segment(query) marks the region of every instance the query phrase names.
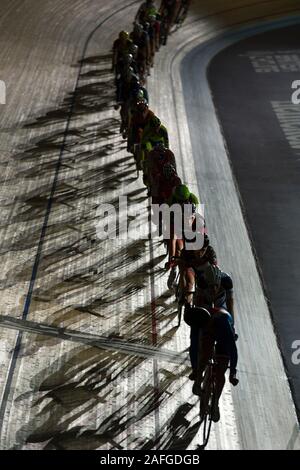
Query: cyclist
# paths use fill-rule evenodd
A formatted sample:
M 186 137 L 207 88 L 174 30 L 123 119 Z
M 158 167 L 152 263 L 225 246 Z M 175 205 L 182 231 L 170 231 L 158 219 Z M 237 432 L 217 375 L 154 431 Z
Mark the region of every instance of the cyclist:
M 175 23 L 179 25 L 182 25 L 185 20 L 187 16 L 188 12 L 191 2 L 191 0 L 182 0 L 181 3 L 180 7 L 177 13 L 177 17 L 176 18 Z
M 175 166 L 169 162 L 163 164 L 159 172 L 154 171 L 149 174 L 149 178 L 151 190 L 152 202 L 155 204 L 162 204 L 169 198 L 173 191 L 175 187 L 181 184 L 181 180 L 177 174 Z
M 205 223 L 202 217 L 202 223 L 198 224 L 203 228 L 204 233 L 203 238 L 204 242 L 202 248 L 198 250 L 188 249 L 184 247 L 180 253 L 180 259 L 179 264 L 181 276 L 182 286 L 186 292 L 185 299 L 187 303 L 191 304 L 193 299 L 193 293 L 195 285 L 196 277 L 203 273 L 209 264 L 212 265 L 217 265 L 217 257 L 214 248 L 210 244 L 209 236 L 205 232 Z
M 133 31 L 130 34 L 130 38 L 134 44 L 138 46 L 137 57 L 136 59 L 139 71 L 139 76 L 142 82 L 145 83 L 148 72 L 148 67 L 150 63 L 151 58 L 151 54 L 150 41 L 149 34 L 144 30 L 143 25 L 135 22 Z
M 161 5 L 159 10 L 159 14 L 161 15 L 163 25 L 161 27 L 163 33 L 163 37 L 162 44 L 166 45 L 167 41 L 167 38 L 170 32 L 170 30 L 176 19 L 178 14 L 181 2 L 181 0 L 162 0 Z
M 117 84 L 117 100 L 118 105 L 121 105 L 121 122 L 120 133 L 124 133 L 123 137 L 126 138 L 127 134 L 128 123 L 127 116 L 128 116 L 127 112 L 126 103 L 128 99 L 131 87 L 132 87 L 132 80 L 138 78 L 134 73 L 133 67 L 129 66 L 124 68 L 123 73 L 118 79 Z M 116 110 L 116 105 L 115 108 Z
M 193 194 L 186 185 L 183 184 L 181 185 L 175 189 L 168 201 L 169 205 L 176 204 L 176 203 L 181 204 L 193 204 L 197 206 L 199 205 L 199 201 L 196 195 Z
M 124 54 L 120 60 L 118 66 L 119 72 L 117 76 L 116 83 L 116 97 L 117 104 L 115 107 L 116 110 L 121 104 L 121 118 L 122 120 L 121 133 L 127 129 L 127 102 L 132 88 L 135 82 L 138 78 L 138 73 L 135 62 L 133 58 L 132 54 Z
M 142 169 L 141 152 L 140 148 L 141 142 L 142 137 L 144 129 L 149 121 L 155 116 L 153 112 L 149 109 L 147 102 L 144 100 L 140 100 L 142 101 L 138 101 L 135 107 L 135 111 L 132 115 L 130 122 L 130 126 L 128 132 L 128 139 L 127 150 L 133 154 L 135 159 L 138 171 Z
M 122 56 L 129 53 L 130 48 L 132 45 L 132 41 L 130 40 L 129 33 L 125 31 L 120 31 L 118 39 L 114 40 L 113 47 L 112 69 L 113 72 L 118 73 L 118 69 L 117 66 Z
M 174 168 L 176 172 L 176 162 L 174 153 L 169 149 L 164 146 L 163 142 L 159 142 L 149 153 L 148 158 L 149 180 L 150 186 L 154 185 L 156 180 L 162 176 L 163 168 L 166 164 L 171 164 Z M 170 197 L 172 193 L 168 196 Z
M 139 79 L 137 76 L 133 76 L 131 82 L 131 86 L 129 91 L 129 95 L 128 99 L 134 103 L 135 105 L 137 101 L 145 100 L 148 105 L 149 103 L 149 95 L 147 89 L 141 84 Z
M 183 209 L 183 205 L 190 204 L 194 215 L 196 212 L 196 207 L 198 206 L 199 202 L 198 198 L 194 194 L 190 192 L 189 188 L 186 185 L 182 184 L 175 188 L 172 194 L 167 201 L 170 207 L 175 204 L 179 204 Z M 173 232 L 175 228 L 171 226 L 171 230 L 169 246 L 169 260 L 166 264 L 166 269 L 176 268 L 177 262 L 172 259 L 178 256 L 180 252 L 183 248 L 184 244 L 183 238 L 178 238 L 177 234 Z M 191 226 L 192 228 L 193 219 L 191 221 Z
M 218 266 L 209 264 L 206 268 L 204 272 L 197 277 L 197 288 L 200 296 L 196 296 L 195 309 L 189 304 L 186 305 L 185 314 L 185 319 L 189 319 L 191 331 L 190 357 L 193 371 L 189 378 L 195 381 L 193 388 L 193 393 L 197 395 L 201 395 L 201 385 L 203 372 L 209 360 L 212 357 L 215 346 L 217 367 L 216 366 L 215 400 L 213 405 L 212 416 L 213 421 L 217 422 L 220 418 L 219 407 L 219 400 L 223 390 L 225 382 L 225 374 L 230 361 L 230 371 L 229 380 L 232 385 L 236 386 L 239 382 L 236 376 L 236 368 L 238 359 L 238 355 L 235 341 L 236 337 L 234 329 L 233 286 L 231 277 L 227 274 L 221 271 Z M 197 323 L 198 306 L 201 312 L 204 308 L 210 317 L 205 325 L 201 326 Z M 199 361 L 198 359 L 199 343 L 199 332 L 202 327 L 202 353 Z
M 152 46 L 153 50 L 153 54 L 157 51 L 159 50 L 160 44 L 160 28 L 161 22 L 160 24 L 159 14 L 155 14 L 157 15 L 150 15 L 148 18 L 148 22 L 150 23 L 150 27 L 153 31 L 152 36 L 153 45 Z
M 150 175 L 151 189 L 152 203 L 160 205 L 166 202 L 172 193 L 175 187 L 181 184 L 181 180 L 177 174 L 175 166 L 169 162 L 165 162 L 161 167 L 159 172 L 155 174 L 155 176 L 152 180 L 153 175 L 154 174 Z M 163 220 L 162 213 L 158 212 L 158 218 L 154 218 L 154 223 L 158 225 L 159 233 L 158 231 L 160 237 L 163 232 Z
M 133 116 L 137 110 L 137 104 L 144 100 L 148 104 L 149 97 L 148 93 L 145 87 L 140 84 L 139 78 L 134 74 L 131 79 L 128 91 L 128 96 L 126 100 L 123 104 L 121 110 L 122 119 L 125 124 L 124 125 L 125 129 L 127 130 L 126 134 L 128 137 L 128 133 L 131 126 L 131 121 Z
M 148 122 L 145 127 L 143 131 L 141 142 L 141 152 L 142 150 L 141 158 L 143 162 L 144 182 L 146 186 L 149 186 L 148 177 L 148 156 L 152 149 L 153 150 L 155 146 L 159 144 L 164 146 L 165 148 L 169 148 L 169 143 L 168 132 L 165 126 L 163 126 L 160 120 L 157 116 L 153 116 Z
M 160 30 L 159 14 L 153 0 L 148 0 L 142 4 L 137 13 L 135 20 L 135 22 L 142 24 L 145 30 L 148 32 L 150 41 L 151 52 L 153 58 L 155 51 L 159 49 L 160 41 L 159 42 Z M 146 24 L 149 23 L 149 26 Z
M 153 0 L 146 0 L 139 8 L 135 18 L 135 22 L 139 23 L 143 23 L 149 19 L 149 16 L 153 15 L 156 16 L 158 12 Z

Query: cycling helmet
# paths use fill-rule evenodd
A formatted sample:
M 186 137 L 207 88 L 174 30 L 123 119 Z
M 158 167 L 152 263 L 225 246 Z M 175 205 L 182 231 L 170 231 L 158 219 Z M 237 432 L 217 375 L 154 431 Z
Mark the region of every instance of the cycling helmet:
M 162 172 L 164 177 L 168 180 L 172 178 L 176 173 L 176 171 L 173 165 L 169 163 L 163 166 Z
M 133 58 L 135 58 L 137 54 L 138 50 L 138 46 L 137 45 L 132 43 L 129 48 L 129 53 L 132 54 Z
M 214 286 L 219 288 L 221 283 L 222 276 L 222 272 L 219 268 L 218 266 L 213 265 L 209 264 L 205 270 L 204 273 L 204 277 L 209 287 L 214 287 Z
M 154 149 L 161 154 L 164 154 L 166 149 L 165 150 L 164 142 L 161 140 L 153 141 L 152 139 L 152 142 L 151 142 Z
M 119 34 L 119 39 L 123 41 L 128 40 L 129 38 L 129 33 L 126 31 L 121 31 Z
M 140 100 L 144 99 L 144 93 L 142 89 L 138 89 L 137 94 L 137 99 Z
M 134 87 L 138 87 L 140 86 L 140 82 L 139 77 L 135 74 L 132 78 L 132 86 Z
M 136 107 L 137 111 L 140 112 L 144 112 L 148 107 L 148 102 L 147 104 L 146 100 L 141 100 L 137 102 Z
M 129 66 L 126 70 L 124 74 L 124 78 L 129 82 L 135 74 L 134 75 L 134 71 L 133 68 Z
M 187 186 L 182 184 L 178 186 L 175 189 L 174 195 L 176 199 L 182 202 L 188 201 L 188 200 L 190 196 L 190 192 Z
M 155 22 L 156 20 L 156 15 L 154 14 L 149 14 L 147 18 L 150 24 Z
M 210 240 L 209 242 L 209 238 L 206 233 L 205 235 L 204 233 L 204 243 L 202 248 L 206 248 L 209 246 Z
M 134 32 L 139 33 L 139 34 L 143 32 L 143 26 L 139 23 L 134 23 Z
M 144 31 L 147 32 L 148 32 L 150 27 L 150 23 L 148 22 L 144 22 L 143 27 Z
M 128 65 L 132 64 L 133 60 L 133 55 L 131 54 L 127 54 L 124 56 L 124 60 L 125 64 L 130 64 Z

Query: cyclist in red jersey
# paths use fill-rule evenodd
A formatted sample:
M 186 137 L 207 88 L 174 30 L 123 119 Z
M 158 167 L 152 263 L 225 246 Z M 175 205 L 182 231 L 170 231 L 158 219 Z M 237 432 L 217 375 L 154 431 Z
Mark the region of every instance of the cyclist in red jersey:
M 140 100 L 142 101 L 137 102 L 132 116 L 129 124 L 128 133 L 127 150 L 134 155 L 136 163 L 138 174 L 141 169 L 142 171 L 141 146 L 141 141 L 144 129 L 150 120 L 154 118 L 154 113 L 149 109 L 148 104 L 145 100 Z
M 175 168 L 170 162 L 166 162 L 159 167 L 154 167 L 154 171 L 151 176 L 151 189 L 152 203 L 160 206 L 166 202 L 172 194 L 175 187 L 181 184 L 181 180 L 178 176 Z M 159 217 L 154 219 L 156 224 L 158 224 L 159 228 L 159 235 L 161 236 L 163 232 L 163 225 L 165 222 L 163 219 L 162 215 L 159 211 Z M 174 156 L 172 152 L 170 153 Z
M 148 164 L 149 174 L 149 178 L 150 186 L 152 186 L 157 178 L 162 176 L 162 170 L 164 165 L 168 163 L 172 164 L 176 172 L 176 162 L 174 154 L 172 151 L 163 145 L 163 142 L 160 142 L 149 152 L 148 157 L 149 161 Z
M 181 180 L 177 174 L 175 167 L 170 163 L 165 163 L 162 167 L 160 173 L 156 173 L 155 177 L 152 181 L 151 189 L 152 203 L 162 204 L 166 202 L 172 194 L 175 187 L 181 184 Z

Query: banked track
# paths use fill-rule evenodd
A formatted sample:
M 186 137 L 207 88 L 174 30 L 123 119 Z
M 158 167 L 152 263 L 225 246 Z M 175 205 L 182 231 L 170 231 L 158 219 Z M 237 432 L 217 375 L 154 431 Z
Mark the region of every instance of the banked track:
M 111 109 L 112 85 L 108 55 L 112 42 L 119 30 L 130 25 L 137 6 L 132 6 L 115 15 L 101 29 L 96 27 L 117 8 L 131 2 L 113 2 L 101 8 L 97 2 L 64 2 L 63 6 L 53 1 L 44 3 L 40 11 L 32 10 L 30 1 L 25 14 L 19 1 L 5 15 L 6 26 L 11 23 L 18 27 L 18 42 L 11 37 L 4 38 L 14 53 L 12 60 L 6 49 L 3 53 L 3 73 L 11 91 L 1 122 L 3 179 L 2 206 L 2 314 L 17 320 L 1 332 L 1 370 L 11 371 L 12 358 L 17 357 L 10 377 L 1 377 L 3 419 L 1 437 L 1 449 L 20 448 L 27 449 L 194 448 L 197 444 L 197 412 L 187 379 L 186 350 L 188 343 L 188 328 L 176 331 L 174 309 L 166 289 L 161 246 L 157 243 L 116 241 L 100 244 L 95 237 L 96 208 L 99 202 L 116 200 L 119 194 L 129 194 L 132 208 L 142 203 L 147 220 L 147 201 L 139 190 L 143 186 L 133 179 L 133 167 L 119 142 L 117 114 Z M 168 126 L 181 173 L 188 184 L 197 187 L 192 154 L 180 83 L 178 49 L 183 55 L 190 49 L 233 25 L 290 13 L 297 7 L 296 2 L 236 3 L 228 12 L 220 2 L 202 3 L 199 13 L 195 4 L 185 26 L 170 39 L 169 46 L 159 53 L 149 85 L 151 106 Z M 212 436 L 210 448 L 228 449 L 297 447 L 297 424 L 278 350 L 272 363 L 283 376 L 271 381 L 284 403 L 284 419 L 264 407 L 260 393 L 264 386 L 254 378 L 258 371 L 256 361 L 250 367 L 249 354 L 244 348 L 240 364 L 242 384 L 232 397 L 228 388 L 222 402 L 222 419 Z M 20 321 L 43 225 L 57 163 L 63 147 L 64 153 L 51 207 L 28 315 L 29 326 L 35 328 L 34 324 L 56 328 L 75 334 L 111 339 L 111 345 L 137 343 L 149 347 L 182 353 L 182 364 L 173 364 L 168 357 L 145 358 L 137 351 L 136 357 L 118 346 L 112 349 L 106 345 L 81 345 L 40 334 L 24 333 L 16 354 L 14 349 L 18 330 L 27 329 Z M 208 215 L 209 230 L 214 235 L 222 265 L 238 276 L 225 249 L 230 241 L 230 232 L 221 233 L 212 216 L 215 203 L 210 197 L 211 211 Z M 66 94 L 73 91 L 78 73 L 78 61 L 89 31 L 94 30 L 77 85 L 76 100 Z M 247 338 L 248 324 L 246 315 L 239 320 L 243 338 Z M 259 282 L 252 287 L 263 303 Z M 203 182 L 199 181 L 201 199 L 205 196 Z M 253 389 L 258 402 L 249 399 Z M 72 117 L 65 132 L 71 108 Z M 266 330 L 273 336 L 271 324 Z M 241 294 L 237 289 L 238 308 Z M 225 247 L 219 242 L 226 239 Z

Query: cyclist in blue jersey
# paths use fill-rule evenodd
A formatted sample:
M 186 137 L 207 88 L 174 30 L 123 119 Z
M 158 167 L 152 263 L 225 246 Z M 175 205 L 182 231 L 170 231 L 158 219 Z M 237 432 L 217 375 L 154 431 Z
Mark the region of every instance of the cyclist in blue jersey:
M 230 371 L 229 380 L 232 385 L 237 385 L 239 381 L 236 377 L 236 369 L 238 358 L 234 325 L 233 283 L 231 277 L 227 274 L 221 271 L 218 266 L 209 264 L 206 269 L 197 276 L 197 293 L 195 298 L 197 307 L 186 304 L 185 320 L 191 327 L 191 334 L 190 355 L 193 371 L 189 378 L 195 381 L 193 388 L 193 393 L 197 395 L 201 395 L 201 384 L 203 371 L 212 355 L 215 346 L 217 362 L 216 387 L 215 393 L 216 397 L 213 408 L 212 420 L 216 422 L 220 419 L 219 406 L 219 401 L 225 382 L 225 373 L 230 361 Z M 207 321 L 199 325 L 200 314 L 202 314 L 204 309 L 207 313 Z M 198 357 L 200 328 L 202 332 L 201 345 L 202 354 L 199 362 Z

